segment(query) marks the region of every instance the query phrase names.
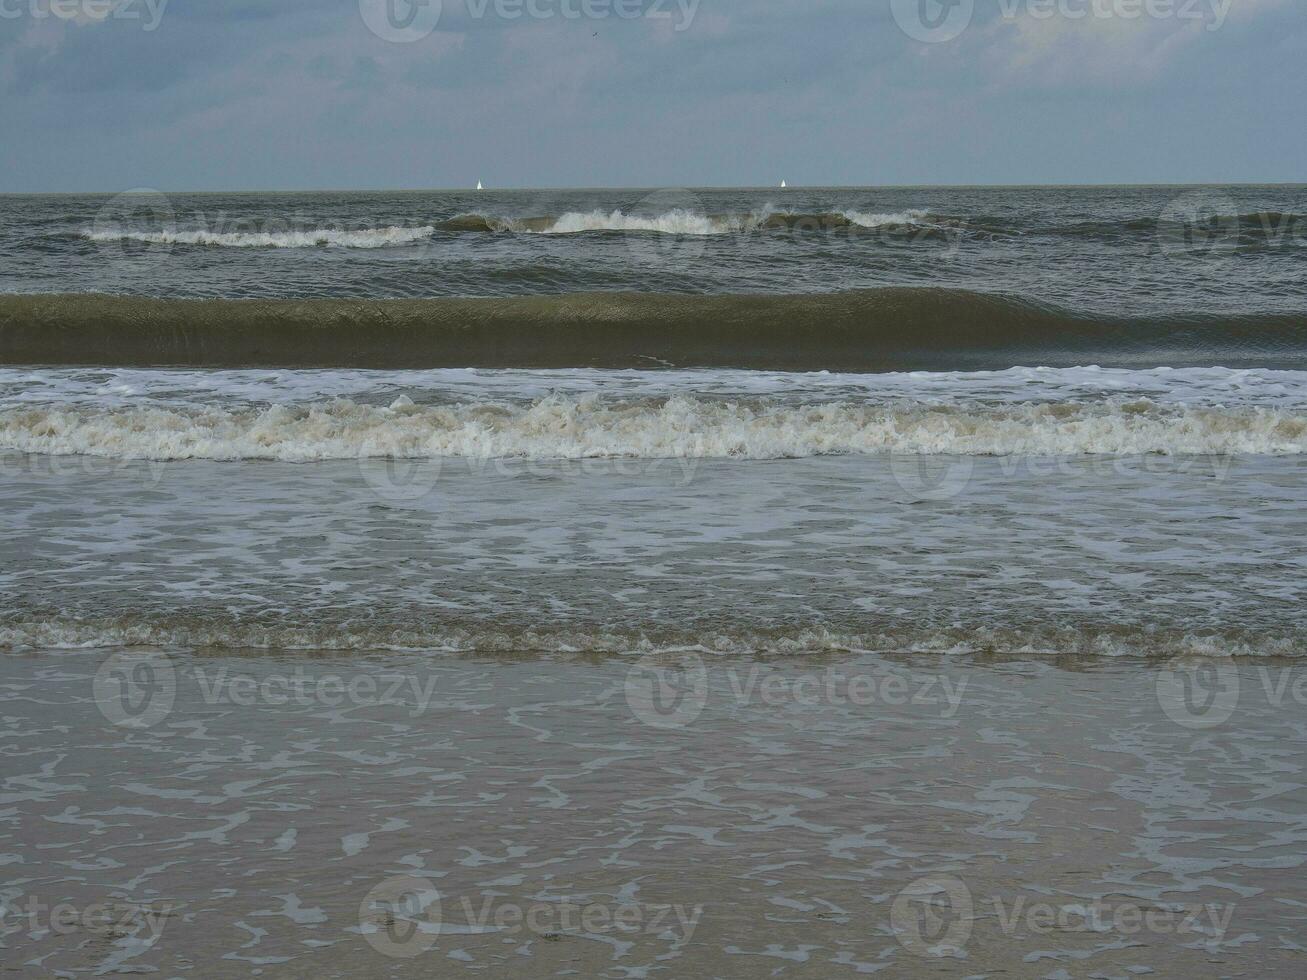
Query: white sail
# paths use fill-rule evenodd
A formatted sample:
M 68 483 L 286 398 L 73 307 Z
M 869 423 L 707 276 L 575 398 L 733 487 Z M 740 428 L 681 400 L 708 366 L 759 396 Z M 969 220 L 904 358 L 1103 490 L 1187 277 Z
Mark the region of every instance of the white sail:
M 780 187 L 783 189 L 787 188 L 787 184 L 784 178 L 781 182 Z
M 483 190 L 483 186 L 481 181 L 479 180 L 478 180 L 476 188 L 478 191 Z

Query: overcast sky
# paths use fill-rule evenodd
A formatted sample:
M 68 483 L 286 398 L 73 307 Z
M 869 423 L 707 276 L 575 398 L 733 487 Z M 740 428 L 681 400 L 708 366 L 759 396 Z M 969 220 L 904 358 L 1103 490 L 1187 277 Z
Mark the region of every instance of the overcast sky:
M 504 187 L 834 184 L 1163 182 L 1307 179 L 1307 2 L 1299 0 L 952 0 L 710 0 L 465 0 L 410 7 L 408 0 L 0 0 L 0 191 L 358 188 Z M 49 3 L 69 5 L 52 17 Z

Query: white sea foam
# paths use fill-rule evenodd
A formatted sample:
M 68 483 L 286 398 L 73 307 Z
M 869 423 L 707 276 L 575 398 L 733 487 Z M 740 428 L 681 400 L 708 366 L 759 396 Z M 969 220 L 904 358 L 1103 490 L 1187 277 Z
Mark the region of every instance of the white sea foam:
M 717 400 L 686 395 L 637 400 L 551 395 L 525 404 L 495 401 L 419 406 L 403 395 L 386 407 L 346 399 L 255 407 L 33 405 L 0 409 L 0 448 L 32 453 L 152 459 L 261 459 L 295 461 L 373 457 L 413 458 L 438 457 L 573 459 L 609 457 L 774 459 L 846 454 L 1072 455 L 1089 454 L 1226 454 L 1300 455 L 1307 453 L 1307 412 L 1261 407 L 1220 408 L 1164 405 L 1145 399 L 1112 398 L 1099 402 L 953 406 L 840 400 L 795 404 L 766 399 Z
M 433 226 L 410 227 L 388 226 L 388 227 L 347 230 L 326 228 L 295 231 L 261 232 L 218 232 L 203 230 L 167 230 L 151 232 L 110 229 L 89 229 L 83 232 L 84 237 L 99 242 L 130 240 L 154 244 L 177 244 L 248 248 L 296 248 L 317 247 L 376 248 L 409 244 L 428 238 L 435 231 Z
M 548 235 L 561 235 L 600 231 L 649 232 L 687 236 L 707 236 L 758 230 L 776 215 L 800 219 L 805 217 L 768 206 L 751 213 L 710 215 L 677 208 L 655 215 L 629 214 L 621 210 L 568 211 L 552 219 L 527 219 L 504 217 L 485 217 L 485 226 L 495 230 Z M 394 226 L 348 230 L 331 228 L 261 232 L 164 229 L 159 231 L 93 228 L 82 231 L 83 238 L 99 242 L 129 240 L 153 244 L 177 244 L 253 248 L 297 248 L 331 246 L 357 248 L 374 248 L 407 244 L 427 238 L 436 230 L 432 225 L 416 227 Z M 900 212 L 880 213 L 846 210 L 834 212 L 855 225 L 868 228 L 920 223 L 927 218 L 927 211 L 914 209 Z M 807 215 L 820 224 L 823 215 Z
M 872 228 L 895 225 L 916 224 L 926 219 L 928 213 L 924 210 L 913 209 L 901 212 L 889 213 L 878 213 L 862 212 L 854 210 L 844 210 L 840 212 L 844 217 L 855 224 L 865 227 Z
M 656 216 L 629 215 L 619 210 L 610 211 L 568 212 L 561 215 L 548 226 L 532 229 L 541 234 L 569 234 L 594 231 L 624 231 L 657 232 L 675 235 L 715 235 L 744 230 L 752 223 L 756 224 L 756 219 L 741 217 L 713 217 L 681 209 L 675 209 Z
M 787 216 L 799 220 L 802 216 L 778 210 L 769 206 L 752 213 L 727 215 L 707 215 L 683 209 L 675 209 L 653 216 L 628 214 L 620 210 L 607 211 L 567 212 L 548 223 L 525 223 L 508 219 L 490 219 L 490 225 L 501 230 L 525 231 L 540 234 L 570 234 L 599 231 L 654 232 L 674 235 L 705 236 L 752 231 L 764 226 L 773 216 Z M 926 217 L 927 212 L 919 209 L 893 213 L 874 213 L 845 210 L 837 213 L 853 224 L 868 228 L 918 223 Z M 822 215 L 808 215 L 815 223 L 821 224 Z
M 1069 368 L 1021 367 L 998 371 L 860 373 L 736 370 L 476 369 L 456 368 L 423 370 L 309 369 L 0 368 L 0 408 L 50 403 L 119 407 L 149 404 L 166 406 L 257 405 L 345 398 L 382 404 L 405 394 L 419 404 L 441 400 L 526 402 L 556 393 L 577 398 L 592 394 L 629 399 L 705 396 L 717 399 L 769 398 L 797 404 L 841 400 L 911 401 L 963 407 L 1034 402 L 1088 402 L 1110 398 L 1145 399 L 1166 405 L 1219 408 L 1254 407 L 1307 411 L 1307 372 L 1263 369 L 1191 368 L 1118 369 L 1085 366 Z
M 0 649 L 87 649 L 129 647 L 312 650 L 392 650 L 450 652 L 632 655 L 694 653 L 720 655 L 769 653 L 798 655 L 834 651 L 915 653 L 949 655 L 986 654 L 1156 658 L 1175 657 L 1300 657 L 1307 653 L 1302 631 L 1164 629 L 1114 625 L 1101 627 L 991 626 L 937 628 L 931 627 L 849 631 L 819 627 L 786 630 L 721 627 L 674 636 L 599 625 L 545 630 L 489 621 L 473 628 L 416 620 L 404 625 L 383 626 L 334 622 L 248 623 L 233 619 L 182 616 L 169 617 L 129 615 L 100 620 L 34 619 L 0 623 Z

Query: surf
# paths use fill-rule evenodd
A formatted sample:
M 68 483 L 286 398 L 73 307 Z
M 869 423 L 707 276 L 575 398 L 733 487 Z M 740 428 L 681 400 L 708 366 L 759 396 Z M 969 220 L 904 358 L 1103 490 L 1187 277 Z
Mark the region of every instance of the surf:
M 564 212 L 560 214 L 524 217 L 474 213 L 461 214 L 438 224 L 440 230 L 453 233 L 477 232 L 552 235 L 574 235 L 599 232 L 651 233 L 678 236 L 716 236 L 772 230 L 846 230 L 925 226 L 929 224 L 929 213 L 915 208 L 899 212 L 878 213 L 846 209 L 822 212 L 797 212 L 767 207 L 754 212 L 710 214 L 684 209 L 673 209 L 656 214 L 643 215 L 618 209 Z
M 492 399 L 420 406 L 403 394 L 387 406 L 340 398 L 319 402 L 229 407 L 219 406 L 43 404 L 0 408 L 0 449 L 28 453 L 158 460 L 270 460 L 301 462 L 335 459 L 464 457 L 544 459 L 663 458 L 771 460 L 838 455 L 1181 455 L 1224 454 L 1290 456 L 1307 454 L 1307 409 L 1173 405 L 1137 398 L 1112 398 L 1093 402 L 939 405 L 906 400 L 848 399 L 787 403 L 765 398 L 724 399 L 680 394 L 665 398 L 636 399 L 551 395 L 522 404 Z
M 232 614 L 127 612 L 114 616 L 70 617 L 58 614 L 12 614 L 0 623 L 0 650 L 117 648 L 351 651 L 408 651 L 486 655 L 631 656 L 703 654 L 719 657 L 758 655 L 797 656 L 844 652 L 914 653 L 943 656 L 976 655 L 1160 659 L 1175 657 L 1302 657 L 1307 650 L 1307 633 L 1300 629 L 1222 628 L 1144 626 L 1105 621 L 1057 626 L 1024 622 L 913 626 L 905 623 L 800 624 L 791 626 L 740 623 L 725 619 L 677 629 L 653 622 L 526 624 L 509 618 L 477 620 L 416 609 L 406 616 L 343 619 L 316 611 L 310 616 L 279 613 L 275 622 Z
M 129 241 L 147 244 L 203 246 L 229 248 L 317 248 L 326 247 L 372 249 L 406 245 L 427 239 L 436 231 L 433 225 L 415 227 L 391 226 L 377 228 L 349 229 L 326 228 L 262 232 L 219 232 L 204 230 L 171 230 L 147 231 L 127 229 L 87 229 L 81 233 L 87 240 L 98 243 Z

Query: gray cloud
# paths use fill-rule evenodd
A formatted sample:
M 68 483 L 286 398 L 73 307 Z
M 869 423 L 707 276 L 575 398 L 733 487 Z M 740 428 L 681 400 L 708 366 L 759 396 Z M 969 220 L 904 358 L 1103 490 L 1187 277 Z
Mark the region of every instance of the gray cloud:
M 945 43 L 922 44 L 900 29 L 886 0 L 704 0 L 685 31 L 666 19 L 506 19 L 469 14 L 481 0 L 446 0 L 438 29 L 415 43 L 388 43 L 367 28 L 355 0 L 171 0 L 155 32 L 123 18 L 83 24 L 5 15 L 0 25 L 0 190 L 465 186 L 480 177 L 495 186 L 704 184 L 831 183 L 1160 181 L 1302 178 L 1307 138 L 1298 122 L 1307 93 L 1307 3 L 1234 0 L 1219 28 L 1176 18 L 1041 17 L 1018 0 L 978 0 L 967 30 Z M 0 0 L 7 14 L 32 0 Z M 1058 0 L 1066 11 L 1090 0 Z

